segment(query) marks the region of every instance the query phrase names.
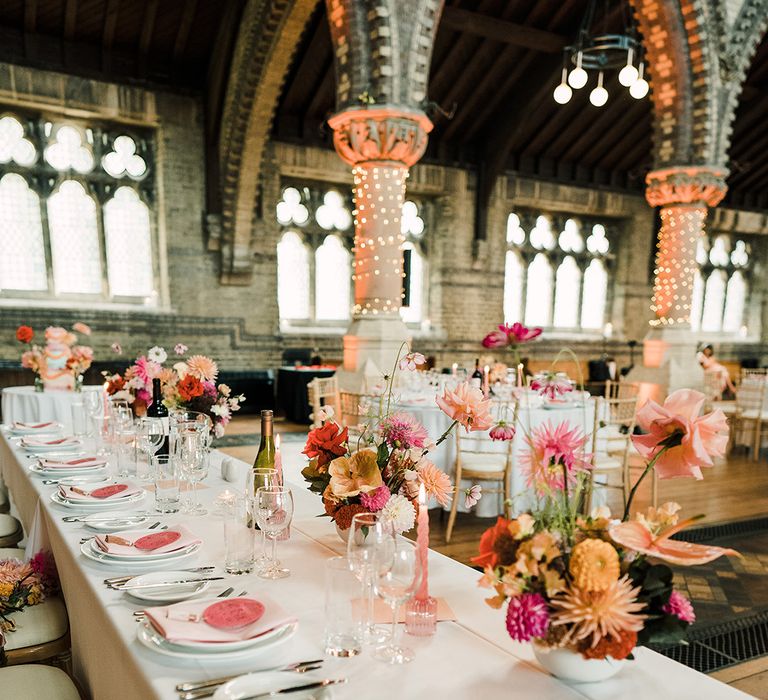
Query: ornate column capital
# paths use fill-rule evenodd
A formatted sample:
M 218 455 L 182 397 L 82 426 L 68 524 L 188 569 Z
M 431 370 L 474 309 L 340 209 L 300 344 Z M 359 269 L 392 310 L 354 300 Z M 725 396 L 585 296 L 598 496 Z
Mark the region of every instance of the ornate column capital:
M 715 207 L 723 198 L 727 190 L 725 179 L 728 173 L 726 169 L 709 166 L 678 166 L 649 172 L 646 177 L 646 198 L 651 206 L 661 206 L 681 204 L 691 204 L 701 206 Z
M 334 145 L 339 156 L 347 163 L 353 166 L 369 162 L 376 162 L 409 167 L 415 164 L 422 156 L 427 146 L 428 134 L 434 125 L 422 111 L 382 106 L 377 107 L 346 110 L 331 117 L 328 122 L 334 132 Z

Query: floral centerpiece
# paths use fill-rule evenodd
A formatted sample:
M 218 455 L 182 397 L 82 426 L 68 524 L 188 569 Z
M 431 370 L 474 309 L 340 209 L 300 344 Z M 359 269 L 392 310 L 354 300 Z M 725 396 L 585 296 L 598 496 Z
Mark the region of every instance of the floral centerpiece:
M 394 377 L 397 369 L 412 370 L 426 361 L 420 353 L 407 352 L 401 359 L 405 344 L 399 353 L 391 374 L 384 377 L 387 387 L 385 395 L 380 398 L 378 414 L 371 416 L 359 439 L 350 441 L 349 427 L 336 420 L 331 408 L 324 408 L 321 426 L 310 431 L 303 453 L 311 460 L 302 472 L 310 490 L 321 495 L 326 513 L 342 532 L 348 529 L 355 514 L 363 512 L 379 512 L 392 521 L 397 532 L 406 532 L 414 526 L 417 499 L 422 485 L 427 496 L 444 506 L 449 503 L 454 490 L 449 476 L 428 459 L 428 453 L 447 438 L 458 425 L 468 432 L 489 430 L 493 425 L 489 400 L 468 382 L 461 383 L 436 398 L 437 405 L 452 421 L 448 428 L 433 444 L 425 427 L 410 413 L 391 410 Z M 465 493 L 467 503 L 473 505 L 480 497 L 480 486 L 474 486 Z M 507 431 L 502 439 L 511 439 L 515 433 Z
M 216 383 L 219 370 L 215 361 L 205 355 L 192 355 L 185 358 L 188 348 L 179 342 L 173 350 L 177 360 L 171 367 L 164 366 L 169 357 L 164 348 L 156 346 L 137 358 L 122 374 L 105 374 L 107 393 L 113 397 L 125 399 L 131 404 L 136 415 L 144 414 L 148 405 L 152 402 L 152 387 L 154 378 L 160 379 L 163 392 L 163 404 L 170 409 L 183 409 L 204 413 L 212 418 L 216 438 L 222 436 L 234 412 L 238 411 L 241 404 L 245 399 L 244 395 L 232 395 L 229 385 Z M 115 344 L 113 350 L 120 351 L 119 345 Z
M 33 345 L 34 329 L 26 324 L 16 329 L 16 340 L 31 347 L 23 353 L 21 359 L 22 366 L 31 370 L 36 374 L 35 385 L 37 390 L 49 389 L 80 390 L 84 372 L 91 366 L 93 359 L 93 351 L 91 347 L 77 344 L 77 336 L 63 327 L 49 326 L 45 331 L 45 346 Z M 71 329 L 85 335 L 91 335 L 91 329 L 86 324 L 78 322 Z
M 59 587 L 58 577 L 54 561 L 48 552 L 39 551 L 28 563 L 15 558 L 0 559 L 0 633 L 13 632 L 17 628 L 11 614 L 22 611 L 27 607 L 41 603 L 47 597 L 56 593 Z
M 738 554 L 732 550 L 670 539 L 698 518 L 679 521 L 679 504 L 667 503 L 630 518 L 632 501 L 642 480 L 655 468 L 658 478 L 683 477 L 702 478 L 701 466 L 713 466 L 712 457 L 723 456 L 727 442 L 727 421 L 719 410 L 699 418 L 705 395 L 689 390 L 679 390 L 670 395 L 663 406 L 650 401 L 638 411 L 638 424 L 647 434 L 631 437 L 636 447 L 647 460 L 646 468 L 631 490 L 621 521 L 612 518 L 607 508 L 599 508 L 586 517 L 577 511 L 589 479 L 590 459 L 583 451 L 585 438 L 565 422 L 555 427 L 546 424 L 526 438 L 529 449 L 523 464 L 530 485 L 539 495 L 539 507 L 512 520 L 502 518 L 480 538 L 480 554 L 471 561 L 484 568 L 480 584 L 495 591 L 486 602 L 495 609 L 506 607 L 506 628 L 512 640 L 533 643 L 537 658 L 557 674 L 555 660 L 564 650 L 583 659 L 606 662 L 599 672 L 588 675 L 592 681 L 610 676 L 619 668 L 613 661 L 629 658 L 637 645 L 681 642 L 695 617 L 691 602 L 673 588 L 673 573 L 668 564 L 695 565 L 709 562 L 720 556 Z M 581 681 L 572 670 L 558 673 L 563 677 Z

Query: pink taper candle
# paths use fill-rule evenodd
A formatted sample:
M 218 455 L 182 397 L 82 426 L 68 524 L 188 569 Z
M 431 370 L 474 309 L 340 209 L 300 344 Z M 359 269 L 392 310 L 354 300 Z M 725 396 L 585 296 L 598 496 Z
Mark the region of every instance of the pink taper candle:
M 280 447 L 281 439 L 279 434 L 275 434 L 275 469 L 277 473 L 277 477 L 279 482 L 279 485 L 283 486 L 282 459 Z
M 417 542 L 422 569 L 422 575 L 421 584 L 416 595 L 417 600 L 426 601 L 429 596 L 428 591 L 428 558 L 429 536 L 429 517 L 427 503 L 426 491 L 423 483 L 420 487 L 418 501 L 419 505 L 418 516 L 418 523 Z

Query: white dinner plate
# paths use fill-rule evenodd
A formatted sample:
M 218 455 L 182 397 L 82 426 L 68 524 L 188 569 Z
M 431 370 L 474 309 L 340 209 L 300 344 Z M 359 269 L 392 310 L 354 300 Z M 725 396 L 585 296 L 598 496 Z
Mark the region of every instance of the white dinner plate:
M 167 566 L 168 562 L 177 562 L 193 555 L 200 549 L 200 544 L 193 544 L 181 550 L 174 552 L 162 559 L 158 559 L 138 561 L 133 557 L 130 559 L 125 558 L 121 559 L 116 559 L 108 556 L 93 546 L 93 540 L 89 539 L 81 544 L 80 549 L 82 554 L 87 558 L 111 568 L 123 570 L 129 570 L 138 568 L 150 570 L 155 567 L 163 567 Z
M 82 441 L 78 439 L 66 445 L 59 444 L 49 445 L 37 445 L 27 446 L 22 443 L 21 445 L 26 451 L 37 453 L 51 453 L 55 452 L 64 453 L 68 453 L 80 449 L 82 445 Z
M 144 499 L 146 492 L 143 490 L 130 496 L 124 498 L 113 500 L 94 500 L 94 502 L 86 501 L 71 501 L 61 496 L 57 489 L 51 494 L 50 499 L 55 503 L 70 509 L 91 510 L 99 508 L 118 508 L 130 504 L 136 503 Z
M 132 528 L 141 525 L 156 516 L 153 514 L 144 514 L 134 513 L 130 511 L 108 511 L 91 514 L 85 517 L 80 521 L 89 529 L 99 532 L 113 532 Z
M 74 476 L 78 475 L 99 474 L 104 472 L 106 468 L 106 464 L 94 467 L 66 467 L 47 469 L 40 466 L 39 463 L 35 462 L 29 466 L 30 472 L 45 478 L 52 478 Z
M 202 651 L 198 649 L 185 649 L 170 643 L 154 630 L 149 621 L 145 619 L 138 624 L 137 637 L 140 643 L 146 647 L 164 656 L 177 659 L 205 659 L 206 662 L 231 661 L 243 658 L 250 659 L 271 651 L 278 645 L 283 643 L 294 635 L 298 626 L 297 621 L 280 627 L 266 639 L 262 637 L 254 640 L 248 640 L 254 642 L 245 648 L 231 651 Z
M 103 552 L 96 544 L 95 540 L 91 540 L 92 544 L 92 548 L 95 553 L 103 554 L 106 558 L 116 560 L 122 562 L 137 562 L 141 563 L 148 562 L 153 562 L 159 560 L 165 560 L 172 558 L 180 552 L 188 549 L 191 544 L 176 550 L 161 553 L 131 554 Z M 137 534 L 137 538 L 161 532 L 160 530 L 147 530 L 142 531 L 142 534 Z
M 51 435 L 54 437 L 58 436 L 63 427 L 61 423 L 55 422 L 42 428 L 15 428 L 9 425 L 8 429 L 9 433 L 14 436 L 43 435 Z
M 292 674 L 276 672 L 263 672 L 241 676 L 219 687 L 213 695 L 213 700 L 238 700 L 262 693 L 266 693 L 295 685 L 302 685 L 311 682 L 315 679 L 305 674 Z M 288 695 L 293 700 L 325 700 L 331 697 L 332 687 L 326 687 L 310 690 L 293 692 Z
M 129 591 L 125 591 L 126 595 L 144 602 L 155 603 L 173 603 L 189 599 L 205 592 L 212 583 L 208 581 L 203 581 L 196 583 L 165 587 L 151 588 Z M 163 571 L 143 574 L 129 580 L 126 585 L 130 586 L 159 583 L 170 581 L 194 578 L 196 574 L 186 571 Z M 199 573 L 199 577 L 206 577 L 205 573 Z

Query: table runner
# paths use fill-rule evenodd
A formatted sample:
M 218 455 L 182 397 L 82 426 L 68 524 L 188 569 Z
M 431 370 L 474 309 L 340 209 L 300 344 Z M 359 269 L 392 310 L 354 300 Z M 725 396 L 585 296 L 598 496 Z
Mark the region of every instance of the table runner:
M 107 590 L 101 582 L 111 571 L 84 558 L 79 551 L 79 539 L 88 532 L 81 525 L 64 523 L 61 518 L 69 512 L 47 500 L 54 486 L 45 486 L 26 469 L 28 461 L 3 438 L 0 442 L 0 463 L 27 531 L 32 525 L 38 500 L 60 575 L 70 617 L 75 673 L 94 700 L 175 700 L 174 685 L 180 681 L 210 678 L 279 663 L 322 656 L 324 581 L 322 563 L 327 557 L 344 549 L 329 520 L 315 517 L 321 512 L 320 500 L 301 485 L 293 484 L 296 514 L 290 542 L 281 543 L 279 557 L 293 571 L 289 579 L 265 582 L 254 575 L 231 577 L 210 589 L 213 594 L 229 586 L 254 594 L 267 593 L 300 619 L 298 635 L 270 655 L 232 664 L 204 664 L 197 660 L 171 665 L 136 642 L 132 611 L 142 607 L 119 592 Z M 748 696 L 644 648 L 637 651 L 637 662 L 628 665 L 617 677 L 601 684 L 569 686 L 545 674 L 535 662 L 529 645 L 512 642 L 505 632 L 502 612 L 491 610 L 483 601 L 485 591 L 476 588 L 477 572 L 435 552 L 430 552 L 430 579 L 432 592 L 445 598 L 456 613 L 457 621 L 440 623 L 435 638 L 407 638 L 417 654 L 416 661 L 404 667 L 390 667 L 374 660 L 368 652 L 353 659 L 328 659 L 318 677 L 348 677 L 348 684 L 333 691 L 338 700 L 419 697 L 464 698 L 485 694 L 489 698 L 551 699 L 592 698 L 596 700 L 673 697 L 677 700 L 711 698 L 744 698 Z M 161 518 L 170 524 L 183 522 L 206 539 L 200 556 L 181 565 L 222 564 L 223 528 L 220 517 L 210 514 L 204 517 L 174 516 Z M 211 511 L 214 497 L 228 485 L 219 476 L 220 453 L 214 453 L 211 474 L 201 498 Z M 295 682 L 295 677 L 286 676 L 286 686 Z M 149 493 L 145 505 L 153 503 Z

